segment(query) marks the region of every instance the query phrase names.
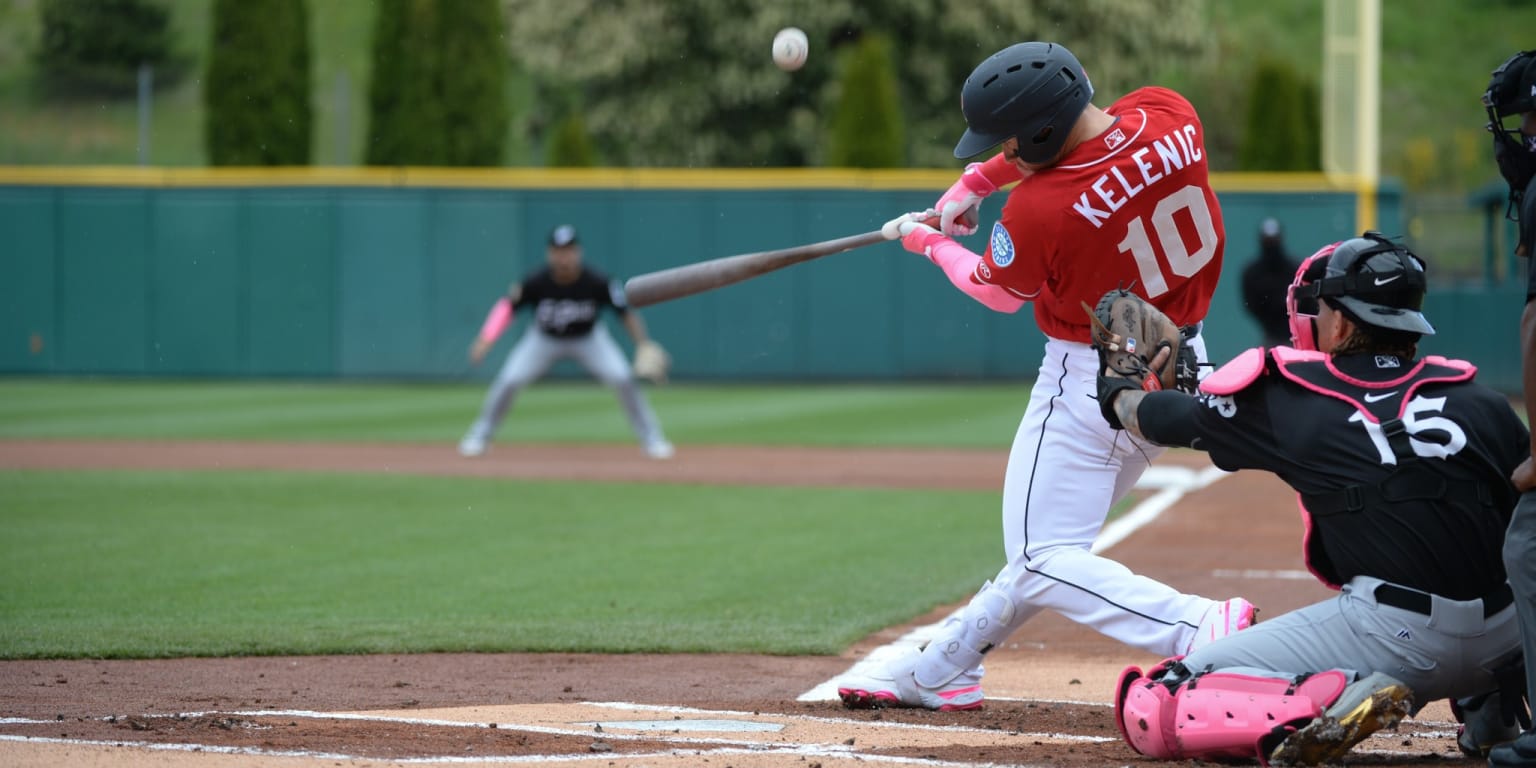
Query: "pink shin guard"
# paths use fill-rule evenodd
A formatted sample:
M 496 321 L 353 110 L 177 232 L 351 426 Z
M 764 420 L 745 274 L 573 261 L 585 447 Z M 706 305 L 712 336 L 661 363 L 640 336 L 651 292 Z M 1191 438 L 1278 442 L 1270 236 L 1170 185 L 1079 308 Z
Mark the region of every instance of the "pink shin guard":
M 1285 733 L 1319 716 L 1342 692 L 1347 682 L 1344 673 L 1335 670 L 1314 674 L 1298 684 L 1283 678 L 1206 672 L 1171 689 L 1132 666 L 1123 671 L 1117 686 L 1115 718 L 1123 738 L 1137 753 L 1160 759 L 1196 759 L 1211 760 L 1262 757 L 1261 742 L 1275 733 Z M 1168 668 L 1175 658 L 1153 667 L 1152 676 Z

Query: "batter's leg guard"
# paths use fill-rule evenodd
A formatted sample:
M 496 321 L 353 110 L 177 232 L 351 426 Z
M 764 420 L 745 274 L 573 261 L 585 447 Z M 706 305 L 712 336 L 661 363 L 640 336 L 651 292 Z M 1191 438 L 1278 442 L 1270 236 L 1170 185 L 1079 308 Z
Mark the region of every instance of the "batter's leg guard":
M 1136 667 L 1128 667 L 1121 675 L 1116 691 L 1115 718 L 1123 738 L 1138 753 L 1160 759 L 1221 760 L 1263 758 L 1268 745 L 1316 718 L 1345 688 L 1345 675 L 1335 670 L 1298 678 L 1286 678 L 1223 672 L 1192 674 L 1176 657 L 1163 662 L 1146 674 Z
M 1285 738 L 1268 753 L 1266 765 L 1316 765 L 1327 762 L 1336 762 L 1354 746 L 1381 729 L 1394 727 L 1412 711 L 1412 692 L 1407 686 L 1394 678 L 1378 672 L 1350 684 L 1322 715 Z M 1261 763 L 1267 757 L 1261 753 Z
M 939 637 L 925 647 L 914 670 L 915 681 L 924 688 L 938 689 L 950 684 L 964 673 L 972 673 L 979 682 L 981 664 L 985 654 L 1011 634 L 1016 611 L 1011 596 L 988 581 L 962 612 L 958 627 L 947 625 Z

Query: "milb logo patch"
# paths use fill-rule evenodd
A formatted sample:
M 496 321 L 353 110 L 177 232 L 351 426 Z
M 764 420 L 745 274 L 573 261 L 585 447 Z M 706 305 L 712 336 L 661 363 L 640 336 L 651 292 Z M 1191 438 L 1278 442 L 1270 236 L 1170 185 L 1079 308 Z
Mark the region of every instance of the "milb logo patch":
M 990 244 L 993 262 L 1000 268 L 1006 267 L 1014 260 L 1015 252 L 1011 237 L 1000 221 L 995 223 L 990 238 Z

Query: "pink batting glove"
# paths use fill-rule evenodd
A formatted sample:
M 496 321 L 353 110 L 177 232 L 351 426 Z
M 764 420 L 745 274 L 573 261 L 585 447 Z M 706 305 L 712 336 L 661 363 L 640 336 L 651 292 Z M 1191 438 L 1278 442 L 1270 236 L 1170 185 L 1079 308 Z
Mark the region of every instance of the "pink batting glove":
M 940 213 L 940 230 L 945 234 L 953 236 L 964 236 L 973 234 L 978 230 L 980 202 L 987 196 L 997 191 L 998 187 L 985 176 L 981 163 L 970 163 L 960 177 L 941 197 L 933 208 Z
M 911 221 L 901 224 L 902 234 L 901 240 L 904 250 L 932 259 L 932 250 L 939 242 L 949 239 L 944 233 L 925 223 Z

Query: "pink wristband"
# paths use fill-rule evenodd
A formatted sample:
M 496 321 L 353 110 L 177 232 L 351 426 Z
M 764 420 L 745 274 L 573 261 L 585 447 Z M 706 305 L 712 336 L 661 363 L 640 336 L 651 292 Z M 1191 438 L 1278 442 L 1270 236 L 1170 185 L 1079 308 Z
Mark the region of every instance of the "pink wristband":
M 956 288 L 989 308 L 999 312 L 1016 313 L 1026 302 L 1000 286 L 978 282 L 973 276 L 982 257 L 949 238 L 934 239 L 928 250 L 928 258 L 942 269 Z
M 479 338 L 492 343 L 503 333 L 510 323 L 513 313 L 511 302 L 504 296 L 495 303 L 488 313 L 479 334 Z

